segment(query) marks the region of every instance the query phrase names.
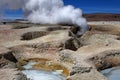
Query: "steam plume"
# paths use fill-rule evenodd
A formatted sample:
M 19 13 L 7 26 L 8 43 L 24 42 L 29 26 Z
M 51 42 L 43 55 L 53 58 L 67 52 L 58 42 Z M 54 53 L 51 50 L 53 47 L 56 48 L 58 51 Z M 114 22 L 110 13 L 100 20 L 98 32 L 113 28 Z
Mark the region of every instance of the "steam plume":
M 77 8 L 74 8 L 74 7 L 70 5 L 66 6 L 64 5 L 63 0 L 0 0 L 0 9 L 2 8 L 13 9 L 17 9 L 22 8 L 25 14 L 28 14 L 24 17 L 28 17 L 26 18 L 33 23 L 48 24 L 72 24 L 76 25 L 80 27 L 80 29 L 77 34 L 79 35 L 83 34 L 87 29 L 88 31 L 88 27 L 87 25 L 86 18 L 85 20 L 82 16 L 82 12 L 81 9 Z
M 21 8 L 23 8 L 24 4 L 26 1 L 27 0 L 0 0 L 0 19 L 2 19 L 4 15 L 4 11 L 7 10 L 17 10 Z
M 17 9 L 22 8 L 22 6 L 25 4 L 23 3 L 27 0 L 0 0 L 0 9 L 15 9 L 13 10 Z
M 26 3 L 25 8 L 26 10 L 30 12 L 28 15 L 28 20 L 32 22 L 33 23 L 49 24 L 72 24 L 76 25 L 80 27 L 80 31 L 76 34 L 80 35 L 83 34 L 87 29 L 88 31 L 88 25 L 87 27 L 86 18 L 85 20 L 82 16 L 82 12 L 81 10 L 70 5 L 66 6 L 64 6 L 63 0 L 30 0 Z

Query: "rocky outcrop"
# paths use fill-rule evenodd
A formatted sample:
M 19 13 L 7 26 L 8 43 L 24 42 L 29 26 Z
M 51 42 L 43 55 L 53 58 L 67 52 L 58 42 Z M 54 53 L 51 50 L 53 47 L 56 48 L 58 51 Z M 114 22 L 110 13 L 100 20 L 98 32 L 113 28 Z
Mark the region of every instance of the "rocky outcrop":
M 27 80 L 25 75 L 24 75 L 20 72 L 16 70 L 18 69 L 0 69 L 0 79 L 3 80 Z
M 69 79 L 66 80 L 108 80 L 108 79 L 97 71 L 95 70 L 91 70 L 91 71 L 87 73 L 88 72 L 80 74 L 78 73 L 67 78 Z
M 16 64 L 17 60 L 16 59 L 10 50 L 4 49 L 3 51 L 3 48 L 0 54 L 0 79 L 3 80 L 27 80 L 26 76 L 22 73 L 20 72 L 22 71 L 18 71 L 17 68 Z
M 17 59 L 19 58 L 23 59 L 36 58 L 42 58 L 53 59 L 51 60 L 55 59 L 58 54 L 57 53 L 61 50 L 66 49 L 77 50 L 78 47 L 74 44 L 80 45 L 75 41 L 73 40 L 75 39 L 69 36 L 68 35 L 68 30 L 60 30 L 62 31 L 57 30 L 59 31 L 54 31 L 45 36 L 37 38 L 37 39 L 32 40 L 28 41 L 22 45 L 12 47 L 11 50 L 12 50 L 14 55 L 15 55 Z

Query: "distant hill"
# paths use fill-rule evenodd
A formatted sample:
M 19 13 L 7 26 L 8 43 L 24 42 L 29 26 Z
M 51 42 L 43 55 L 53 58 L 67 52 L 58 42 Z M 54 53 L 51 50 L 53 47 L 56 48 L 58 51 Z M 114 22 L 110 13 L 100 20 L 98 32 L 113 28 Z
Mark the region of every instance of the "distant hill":
M 92 14 L 84 14 L 83 16 L 89 21 L 120 21 L 120 14 L 114 14 L 100 13 L 96 13 Z

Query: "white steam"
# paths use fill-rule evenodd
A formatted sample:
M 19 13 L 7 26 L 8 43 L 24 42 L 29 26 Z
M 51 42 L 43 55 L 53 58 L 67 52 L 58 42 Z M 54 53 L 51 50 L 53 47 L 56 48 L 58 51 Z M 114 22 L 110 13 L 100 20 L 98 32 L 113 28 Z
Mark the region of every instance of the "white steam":
M 87 29 L 88 31 L 88 27 L 87 25 L 86 18 L 85 20 L 82 16 L 82 11 L 78 8 L 74 8 L 74 7 L 70 5 L 66 6 L 64 5 L 63 0 L 29 0 L 25 6 L 25 9 L 30 12 L 28 15 L 28 20 L 32 22 L 33 23 L 48 24 L 73 24 L 79 26 L 81 28 L 79 32 L 76 34 L 80 35 L 83 34 Z
M 3 7 L 1 8 L 8 9 L 18 9 L 22 7 L 20 6 L 23 6 L 25 0 L 0 0 L 0 8 Z
M 4 16 L 4 11 L 7 10 L 17 10 L 21 8 L 23 8 L 24 4 L 25 4 L 26 0 L 0 0 L 0 18 L 1 20 Z
M 74 7 L 70 5 L 66 6 L 64 5 L 63 0 L 0 0 L 0 9 L 3 8 L 13 9 L 17 9 L 22 8 L 24 12 L 25 18 L 26 16 L 28 20 L 33 23 L 48 24 L 72 24 L 76 25 L 80 27 L 80 31 L 77 34 L 81 35 L 82 34 L 86 31 L 88 30 L 88 28 L 87 24 L 86 19 L 85 20 L 82 16 L 82 12 L 81 9 L 77 8 L 74 8 Z

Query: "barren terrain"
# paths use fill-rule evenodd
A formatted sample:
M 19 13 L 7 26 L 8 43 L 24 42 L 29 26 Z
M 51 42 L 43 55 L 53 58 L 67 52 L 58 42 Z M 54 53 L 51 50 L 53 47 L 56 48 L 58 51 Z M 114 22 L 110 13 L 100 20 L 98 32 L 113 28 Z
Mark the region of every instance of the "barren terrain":
M 19 23 L 15 23 L 1 24 L 0 27 L 0 79 L 3 80 L 26 80 L 26 76 L 20 71 L 24 68 L 22 66 L 31 61 L 34 61 L 39 63 L 35 65 L 34 64 L 33 69 L 50 71 L 61 70 L 62 70 L 62 74 L 66 77 L 66 80 L 108 80 L 105 76 L 98 72 L 107 68 L 116 66 L 120 66 L 120 22 L 118 21 L 109 21 L 107 22 L 103 21 L 97 22 L 93 21 L 95 22 L 88 22 L 89 27 L 90 25 L 90 30 L 88 31 L 80 37 L 77 37 L 70 28 L 74 26 L 62 25 L 43 25 L 33 24 Z

